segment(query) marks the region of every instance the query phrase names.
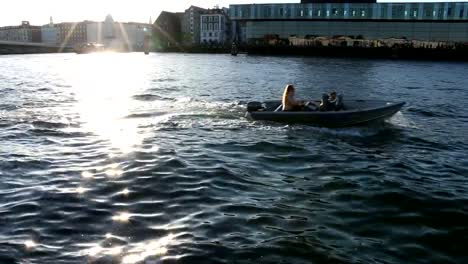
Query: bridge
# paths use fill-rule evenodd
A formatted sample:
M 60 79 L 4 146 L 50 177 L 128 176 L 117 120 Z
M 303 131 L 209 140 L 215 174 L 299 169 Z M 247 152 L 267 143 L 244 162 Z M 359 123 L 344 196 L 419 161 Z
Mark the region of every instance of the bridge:
M 73 51 L 71 47 L 62 47 L 54 45 L 42 43 L 22 42 L 6 41 L 0 40 L 0 55 L 13 54 L 27 54 L 48 53 L 69 52 Z

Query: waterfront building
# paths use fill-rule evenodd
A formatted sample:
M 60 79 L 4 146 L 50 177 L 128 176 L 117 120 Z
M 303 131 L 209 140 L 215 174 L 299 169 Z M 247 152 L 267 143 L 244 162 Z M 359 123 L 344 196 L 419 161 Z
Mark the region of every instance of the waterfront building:
M 316 3 L 375 3 L 378 1 L 374 0 L 301 0 L 301 4 Z
M 104 22 L 104 38 L 107 40 L 111 40 L 115 38 L 115 24 L 113 19 L 111 15 L 107 15 Z
M 300 4 L 258 4 L 230 5 L 230 18 L 233 23 L 233 33 L 235 38 L 241 42 L 250 43 L 269 38 L 273 36 L 282 39 L 287 39 L 291 37 L 304 38 L 323 36 L 328 37 L 346 36 L 355 38 L 374 39 L 401 38 L 410 40 L 456 42 L 468 42 L 468 2 L 409 3 L 354 3 L 316 3 Z
M 143 51 L 144 44 L 145 40 L 145 36 L 149 34 L 151 28 L 151 24 L 131 22 L 127 23 L 121 23 L 121 27 L 119 24 L 119 28 L 122 28 L 121 34 L 122 33 L 121 37 L 128 47 L 130 47 L 132 51 Z
M 201 28 L 200 23 L 201 19 L 201 15 L 207 11 L 206 9 L 195 6 L 190 6 L 183 14 L 181 22 L 182 41 L 183 45 L 189 46 L 196 45 L 200 44 Z
M 41 42 L 41 26 L 31 26 L 28 21 L 22 21 L 21 25 L 17 26 L 12 26 L 0 27 L 0 40 L 6 41 L 25 42 Z
M 87 30 L 86 23 L 84 22 L 72 23 L 74 22 L 65 22 L 63 23 L 56 24 L 57 29 L 58 33 L 58 39 L 61 46 L 68 47 L 72 47 L 83 44 L 87 43 Z
M 55 46 L 61 44 L 59 43 L 59 39 L 58 28 L 54 24 L 51 16 L 50 21 L 50 23 L 41 27 L 41 37 L 42 43 L 51 45 Z
M 227 9 L 211 9 L 204 12 L 201 16 L 201 29 L 200 40 L 202 44 L 214 43 L 223 44 L 228 40 L 229 34 L 229 20 L 227 14 Z
M 164 11 L 163 10 L 153 25 L 153 35 L 156 41 L 156 48 L 166 48 L 179 46 L 182 39 L 182 32 L 181 21 L 184 13 L 175 13 Z
M 113 20 L 112 16 L 108 15 L 103 22 L 85 21 L 81 23 L 86 24 L 86 43 L 98 43 L 103 44 L 110 49 L 132 51 L 142 51 L 144 42 L 145 34 L 151 30 L 151 24 L 129 22 L 127 23 L 117 22 Z
M 103 44 L 104 42 L 104 22 L 85 21 L 86 27 L 87 39 L 87 43 L 98 43 Z
M 87 28 L 87 43 L 98 43 L 103 44 L 107 47 L 111 49 L 119 50 L 138 51 L 142 51 L 144 42 L 145 35 L 151 28 L 150 24 L 130 22 L 126 23 L 114 22 L 113 24 L 112 35 L 108 34 L 110 32 L 105 30 L 106 26 L 105 22 L 86 22 Z M 107 26 L 107 30 L 111 27 Z

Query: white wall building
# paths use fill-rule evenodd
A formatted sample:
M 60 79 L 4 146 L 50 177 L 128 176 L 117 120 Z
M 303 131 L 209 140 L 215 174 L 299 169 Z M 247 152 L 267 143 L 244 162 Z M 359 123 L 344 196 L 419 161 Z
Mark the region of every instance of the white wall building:
M 107 39 L 111 39 L 115 38 L 115 24 L 113 19 L 111 15 L 107 15 L 104 22 L 104 38 Z
M 56 25 L 45 25 L 41 27 L 41 35 L 42 43 L 53 45 L 58 45 L 59 43 L 59 35 L 57 27 L 54 26 Z
M 105 22 L 96 22 L 86 21 L 87 43 L 100 43 L 115 49 L 128 49 L 132 51 L 142 50 L 144 43 L 145 35 L 151 33 L 151 25 L 142 23 L 132 23 L 134 22 L 126 23 L 114 22 L 111 16 L 107 16 Z
M 228 18 L 224 10 L 220 9 L 211 9 L 213 10 L 208 10 L 203 14 L 201 16 L 201 34 L 200 39 L 202 44 L 216 43 L 223 44 L 228 40 L 228 36 L 227 32 L 228 28 Z
M 103 39 L 104 35 L 103 32 L 103 22 L 95 22 L 87 21 L 86 24 L 87 42 L 90 43 L 103 43 Z
M 58 29 L 53 23 L 52 16 L 50 19 L 50 23 L 41 27 L 41 39 L 42 43 L 43 43 L 56 46 L 60 44 L 59 41 L 59 33 Z
M 20 26 L 14 26 L 0 27 L 0 40 L 8 41 L 23 42 L 41 42 L 41 28 L 38 26 L 31 26 L 28 21 L 23 21 Z

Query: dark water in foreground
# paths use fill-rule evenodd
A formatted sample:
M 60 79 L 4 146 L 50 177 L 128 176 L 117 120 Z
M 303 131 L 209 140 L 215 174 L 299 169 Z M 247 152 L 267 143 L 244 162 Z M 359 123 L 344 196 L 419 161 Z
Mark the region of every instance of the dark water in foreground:
M 468 64 L 299 58 L 235 57 L 221 55 L 141 54 L 123 54 L 77 55 L 0 56 L 0 263 L 350 263 L 468 263 L 468 225 L 468 113 Z M 387 124 L 377 127 L 330 129 L 253 122 L 243 119 L 245 101 L 278 98 L 286 82 L 295 83 L 303 97 L 318 96 L 329 88 L 335 88 L 349 97 L 380 98 L 396 101 L 405 100 L 409 104 Z

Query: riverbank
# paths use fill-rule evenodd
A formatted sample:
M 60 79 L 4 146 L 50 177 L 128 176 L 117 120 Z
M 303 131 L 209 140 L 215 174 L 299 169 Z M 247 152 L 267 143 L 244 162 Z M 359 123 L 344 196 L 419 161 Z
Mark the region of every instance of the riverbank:
M 468 47 L 463 46 L 446 48 L 448 47 L 430 48 L 405 46 L 395 47 L 363 47 L 341 46 L 303 46 L 281 45 L 250 45 L 246 46 L 239 46 L 239 53 L 245 53 L 251 55 L 284 56 L 300 56 L 323 57 L 344 57 L 378 59 L 400 59 L 446 61 L 468 61 Z M 171 52 L 194 53 L 219 54 L 231 54 L 230 47 L 184 47 L 180 46 L 156 50 L 156 52 Z
M 53 53 L 62 53 L 73 52 L 73 49 L 68 47 L 50 46 L 42 43 L 16 42 L 0 41 L 0 55 L 30 54 Z
M 424 48 L 402 47 L 347 47 L 333 46 L 311 47 L 305 46 L 301 47 L 293 46 L 276 46 L 260 45 L 258 46 L 250 46 L 246 47 L 246 52 L 249 54 L 264 55 L 284 55 L 307 56 L 334 57 L 348 57 L 386 59 L 409 59 L 426 60 L 449 61 L 468 61 L 468 48 Z

